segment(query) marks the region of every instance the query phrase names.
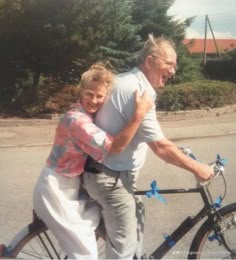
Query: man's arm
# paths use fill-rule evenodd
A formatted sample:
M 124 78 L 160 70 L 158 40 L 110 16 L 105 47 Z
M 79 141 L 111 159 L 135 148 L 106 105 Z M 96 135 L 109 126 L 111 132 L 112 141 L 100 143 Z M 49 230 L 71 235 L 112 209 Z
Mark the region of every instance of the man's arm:
M 214 176 L 214 174 L 213 170 L 209 165 L 203 164 L 199 162 L 194 160 L 187 156 L 180 150 L 178 149 L 174 143 L 169 140 L 165 138 L 163 138 L 157 141 L 151 142 L 150 141 L 149 145 L 153 152 L 159 157 L 168 163 L 175 165 L 193 173 L 200 181 L 204 181 Z

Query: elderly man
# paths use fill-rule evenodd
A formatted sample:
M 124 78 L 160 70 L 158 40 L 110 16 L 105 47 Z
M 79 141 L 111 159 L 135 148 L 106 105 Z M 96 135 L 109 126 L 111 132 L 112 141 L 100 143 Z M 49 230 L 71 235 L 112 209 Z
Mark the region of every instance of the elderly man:
M 142 235 L 138 227 L 138 221 L 140 224 L 140 201 L 137 205 L 133 193 L 138 173 L 145 161 L 148 145 L 156 155 L 167 162 L 185 169 L 192 173 L 201 180 L 207 180 L 213 176 L 213 171 L 209 166 L 193 160 L 185 155 L 169 140 L 165 137 L 157 120 L 155 106 L 151 111 L 146 114 L 137 132 L 129 146 L 120 154 L 111 154 L 107 156 L 101 164 L 96 163 L 89 165 L 84 175 L 84 181 L 85 187 L 92 198 L 93 198 L 99 203 L 101 207 L 107 233 L 106 246 L 106 257 L 110 259 L 132 259 L 136 251 L 136 256 L 140 257 L 137 253 L 137 242 Z M 134 110 L 134 100 L 133 95 L 134 91 L 138 89 L 141 93 L 146 89 L 154 101 L 156 97 L 155 89 L 165 86 L 166 81 L 175 74 L 177 65 L 177 55 L 173 43 L 161 37 L 155 39 L 151 34 L 149 37 L 140 51 L 137 58 L 137 66 L 130 71 L 117 76 L 110 96 L 96 116 L 96 124 L 104 130 L 113 135 L 125 126 L 131 117 Z

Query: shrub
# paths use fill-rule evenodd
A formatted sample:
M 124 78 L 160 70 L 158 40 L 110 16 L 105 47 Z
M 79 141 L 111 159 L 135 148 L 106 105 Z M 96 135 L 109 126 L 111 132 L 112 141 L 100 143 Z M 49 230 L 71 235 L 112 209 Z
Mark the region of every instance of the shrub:
M 204 68 L 204 72 L 205 76 L 209 79 L 219 80 L 230 81 L 236 82 L 236 73 L 235 75 L 236 67 L 236 58 L 232 55 L 235 55 L 233 51 L 231 54 L 231 57 L 227 57 L 227 56 L 222 59 L 212 60 L 208 60 Z
M 77 86 L 73 85 L 65 85 L 61 90 L 50 97 L 49 98 L 45 104 L 45 109 L 53 113 L 55 112 L 59 113 L 64 112 L 70 108 L 72 104 L 76 102 L 78 100 L 79 96 L 79 89 Z
M 201 80 L 203 81 L 198 81 L 181 84 L 174 86 L 167 86 L 163 89 L 158 91 L 157 106 L 158 110 L 169 111 L 183 110 L 200 109 L 208 107 L 213 108 L 231 104 L 236 103 L 236 84 L 231 82 L 215 81 Z
M 26 82 L 24 82 L 24 88 L 21 87 L 15 99 L 11 103 L 5 104 L 4 103 L 0 104 L 0 108 L 3 114 L 7 115 L 30 116 L 36 116 L 43 113 L 60 113 L 64 112 L 70 108 L 72 104 L 78 100 L 79 94 L 79 89 L 77 85 L 61 84 L 51 80 L 50 78 L 46 78 L 43 83 L 43 84 L 38 87 L 37 95 L 37 100 L 32 100 L 31 85 L 27 88 Z
M 236 103 L 236 83 L 220 81 L 201 80 L 172 86 L 166 86 L 165 88 L 158 90 L 157 109 L 164 111 L 172 111 L 185 110 L 220 107 L 226 105 Z M 43 83 L 38 90 L 38 98 L 37 102 L 31 102 L 29 93 L 27 94 L 28 89 L 26 87 L 24 90 L 15 101 L 15 102 L 7 106 L 4 104 L 0 105 L 1 114 L 32 116 L 37 116 L 37 114 L 46 113 L 62 113 L 69 109 L 72 103 L 77 102 L 79 95 L 79 88 L 75 85 L 63 85 L 49 79 L 45 79 Z

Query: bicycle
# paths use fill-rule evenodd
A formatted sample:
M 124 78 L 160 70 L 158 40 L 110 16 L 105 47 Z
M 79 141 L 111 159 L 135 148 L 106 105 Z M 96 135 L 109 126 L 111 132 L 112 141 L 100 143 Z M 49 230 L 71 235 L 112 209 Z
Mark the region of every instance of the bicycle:
M 188 259 L 207 259 L 211 258 L 228 259 L 236 259 L 236 203 L 232 203 L 222 207 L 222 202 L 226 194 L 227 184 L 224 175 L 224 168 L 226 161 L 217 155 L 216 161 L 210 164 L 213 168 L 216 176 L 211 180 L 203 184 L 199 184 L 196 188 L 182 189 L 158 189 L 154 180 L 151 185 L 151 190 L 136 191 L 135 195 L 146 195 L 149 197 L 155 197 L 165 203 L 165 200 L 161 194 L 199 193 L 203 202 L 203 208 L 194 216 L 187 217 L 175 230 L 172 234 L 165 236 L 165 240 L 151 253 L 151 258 L 160 259 L 170 251 L 183 236 L 187 233 L 198 223 L 204 220 L 203 224 L 199 228 L 191 243 L 188 255 Z M 33 212 L 33 221 L 14 237 L 8 246 L 2 246 L 3 252 L 2 257 L 25 258 L 34 258 L 66 259 L 67 257 L 60 248 L 55 239 L 47 228 L 43 221 L 38 218 Z M 224 191 L 223 196 L 219 196 L 214 202 L 209 188 L 214 180 L 222 176 L 224 184 Z M 189 148 L 181 148 L 183 152 L 192 158 L 196 159 Z M 99 238 L 99 230 L 98 235 Z

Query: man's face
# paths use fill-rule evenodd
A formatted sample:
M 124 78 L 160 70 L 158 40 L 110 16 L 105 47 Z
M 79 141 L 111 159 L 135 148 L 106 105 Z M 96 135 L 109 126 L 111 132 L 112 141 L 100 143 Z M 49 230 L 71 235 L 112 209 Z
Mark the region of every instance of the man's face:
M 177 56 L 175 51 L 171 46 L 167 45 L 163 46 L 161 51 L 157 54 L 158 53 L 153 53 L 151 54 L 152 60 L 150 68 L 150 73 L 153 80 L 153 87 L 155 88 L 159 88 L 164 87 L 168 79 L 175 75 L 177 68 Z

